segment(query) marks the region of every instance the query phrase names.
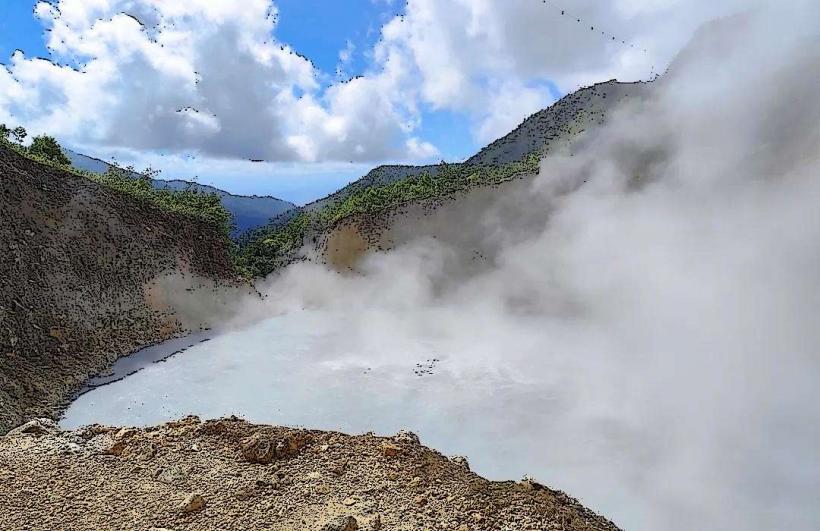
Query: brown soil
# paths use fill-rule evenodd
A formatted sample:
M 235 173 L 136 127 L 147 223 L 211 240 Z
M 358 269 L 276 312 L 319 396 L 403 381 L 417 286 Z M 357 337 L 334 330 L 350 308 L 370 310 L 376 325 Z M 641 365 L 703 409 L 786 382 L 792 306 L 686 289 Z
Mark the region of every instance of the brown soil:
M 178 530 L 256 529 L 340 531 L 358 529 L 417 530 L 617 530 L 612 523 L 586 509 L 568 496 L 531 481 L 490 482 L 471 472 L 463 458 L 450 459 L 419 444 L 415 435 L 403 432 L 394 437 L 358 436 L 255 425 L 233 418 L 204 422 L 191 417 L 163 426 L 137 430 L 94 426 L 71 432 L 59 432 L 53 423 L 34 421 L 0 440 L 0 530 L 140 530 L 159 529 Z
M 47 415 L 69 397 L 90 376 L 108 367 L 117 357 L 183 332 L 189 325 L 168 300 L 173 292 L 167 278 L 175 279 L 174 288 L 184 294 L 195 287 L 227 280 L 234 277 L 224 238 L 210 225 L 181 215 L 175 215 L 81 177 L 34 162 L 0 144 L 0 430 L 5 431 L 27 419 Z M 156 284 L 162 283 L 164 297 L 156 297 Z

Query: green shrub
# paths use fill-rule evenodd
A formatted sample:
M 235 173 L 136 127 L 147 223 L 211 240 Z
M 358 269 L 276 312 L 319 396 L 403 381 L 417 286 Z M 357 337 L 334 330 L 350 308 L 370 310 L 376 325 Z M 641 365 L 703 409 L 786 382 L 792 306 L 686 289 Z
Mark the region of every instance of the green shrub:
M 13 136 L 15 140 L 18 144 L 22 144 L 27 136 L 27 131 L 22 126 L 18 126 L 11 131 L 11 135 Z
M 230 233 L 232 226 L 232 216 L 223 206 L 220 198 L 217 194 L 201 192 L 191 186 L 183 190 L 158 189 L 154 188 L 150 178 L 144 175 L 135 174 L 133 168 L 120 168 L 112 165 L 105 174 L 85 174 L 91 179 L 106 186 L 155 205 L 165 210 L 204 220 L 218 227 L 221 233 L 227 237 Z M 148 169 L 149 173 L 154 175 L 158 172 Z
M 28 149 L 29 153 L 35 156 L 49 161 L 59 165 L 70 165 L 71 161 L 63 152 L 61 147 L 54 138 L 46 135 L 41 135 L 33 138 L 32 144 Z M 16 139 L 18 137 L 17 128 L 13 133 Z M 25 132 L 21 138 L 25 138 Z

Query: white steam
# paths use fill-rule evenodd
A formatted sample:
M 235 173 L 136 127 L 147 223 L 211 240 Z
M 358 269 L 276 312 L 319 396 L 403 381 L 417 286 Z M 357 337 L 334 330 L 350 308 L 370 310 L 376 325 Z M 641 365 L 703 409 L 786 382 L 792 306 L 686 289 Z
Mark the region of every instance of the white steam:
M 520 389 L 530 397 L 531 408 L 516 406 L 494 420 L 497 438 L 536 440 L 542 451 L 513 459 L 541 472 L 542 480 L 587 500 L 628 529 L 807 529 L 820 527 L 820 326 L 820 133 L 818 7 L 807 2 L 725 21 L 708 29 L 652 90 L 652 99 L 624 109 L 579 152 L 549 157 L 525 194 L 516 195 L 515 213 L 542 223 L 495 225 L 500 206 L 464 213 L 464 231 L 480 231 L 500 250 L 481 273 L 459 276 L 451 273 L 466 251 L 423 238 L 388 254 L 370 256 L 360 276 L 339 276 L 310 263 L 297 265 L 271 283 L 269 304 L 279 312 L 315 306 L 332 315 L 337 341 L 308 356 L 317 363 L 392 365 L 431 343 L 448 361 L 441 367 L 454 381 L 493 388 Z M 595 480 L 618 490 L 602 494 Z

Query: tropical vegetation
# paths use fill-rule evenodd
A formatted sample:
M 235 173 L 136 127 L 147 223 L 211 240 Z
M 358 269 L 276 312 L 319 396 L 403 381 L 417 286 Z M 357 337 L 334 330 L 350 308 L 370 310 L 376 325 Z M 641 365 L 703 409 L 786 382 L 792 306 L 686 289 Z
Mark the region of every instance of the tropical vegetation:
M 318 211 L 302 211 L 285 222 L 275 221 L 269 225 L 251 232 L 240 241 L 236 254 L 236 262 L 241 271 L 252 277 L 265 276 L 290 260 L 306 242 L 310 234 L 318 234 L 351 216 L 358 214 L 373 214 L 413 202 L 442 200 L 473 187 L 497 185 L 521 175 L 538 172 L 539 153 L 535 152 L 524 157 L 521 161 L 500 165 L 440 164 L 435 173 L 425 172 L 386 184 L 379 184 L 356 189 L 348 196 L 326 205 Z

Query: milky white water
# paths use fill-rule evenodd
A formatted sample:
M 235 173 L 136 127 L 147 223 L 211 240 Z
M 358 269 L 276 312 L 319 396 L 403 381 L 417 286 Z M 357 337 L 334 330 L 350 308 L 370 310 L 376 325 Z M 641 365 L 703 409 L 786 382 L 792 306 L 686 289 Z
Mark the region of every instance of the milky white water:
M 470 359 L 433 343 L 418 346 L 417 352 L 408 352 L 400 363 L 387 362 L 375 353 L 371 364 L 366 353 L 335 351 L 334 357 L 323 354 L 335 350 L 339 332 L 322 313 L 306 311 L 266 320 L 244 330 L 225 333 L 127 377 L 84 394 L 70 406 L 60 424 L 66 429 L 92 423 L 119 425 L 152 425 L 193 413 L 205 419 L 234 414 L 255 422 L 359 433 L 391 434 L 406 428 L 419 434 L 423 443 L 449 455 L 466 455 L 474 471 L 493 479 L 519 479 L 527 473 L 555 488 L 562 489 L 621 524 L 639 523 L 643 502 L 618 486 L 619 474 L 611 474 L 613 462 L 580 461 L 570 457 L 578 452 L 555 453 L 556 445 L 596 445 L 594 438 L 567 440 L 568 434 L 548 435 L 551 416 L 559 414 L 560 402 L 528 385 L 513 381 L 493 367 L 466 369 Z

